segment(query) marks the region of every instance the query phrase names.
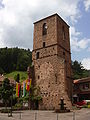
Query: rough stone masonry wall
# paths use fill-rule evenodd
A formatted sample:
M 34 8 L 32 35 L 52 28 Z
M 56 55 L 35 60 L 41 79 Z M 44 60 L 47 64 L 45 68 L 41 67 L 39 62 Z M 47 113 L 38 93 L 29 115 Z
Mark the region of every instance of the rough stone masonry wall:
M 36 83 L 36 85 L 40 87 L 41 95 L 43 99 L 41 104 L 39 105 L 39 109 L 59 109 L 60 98 L 63 97 L 65 100 L 66 106 L 69 108 L 71 108 L 71 104 L 70 99 L 69 99 L 66 91 L 65 88 L 66 87 L 65 84 L 66 80 L 65 82 L 65 63 L 64 59 L 60 58 L 56 56 L 50 56 L 52 57 L 45 58 L 42 60 L 40 60 L 40 59 L 34 62 L 36 73 L 35 71 L 35 76 L 37 80 Z
M 72 98 L 72 85 L 71 72 L 72 72 L 71 69 L 71 60 L 70 45 L 69 31 L 69 27 L 61 18 L 60 20 L 59 16 L 57 16 L 57 34 L 58 48 L 57 50 L 59 51 L 57 52 L 59 56 L 65 59 L 65 66 L 66 76 L 67 88 L 66 89 L 68 90 L 66 90 L 68 94 L 68 95 L 70 98 L 71 100 Z M 65 33 L 64 36 L 65 34 L 65 39 L 63 39 L 63 31 Z M 63 29 L 64 27 L 64 31 Z
M 56 16 L 52 16 L 54 17 L 48 18 L 35 24 L 34 25 L 34 36 L 33 47 L 34 51 L 36 49 L 42 48 L 43 46 L 43 44 L 41 43 L 45 42 L 46 44 L 46 46 L 50 46 L 50 45 L 58 43 L 57 42 L 56 38 L 57 40 L 57 36 L 55 35 L 57 35 L 56 31 L 57 33 L 56 20 Z M 47 35 L 44 35 L 43 37 L 42 33 L 43 29 L 43 24 L 46 23 L 47 25 Z

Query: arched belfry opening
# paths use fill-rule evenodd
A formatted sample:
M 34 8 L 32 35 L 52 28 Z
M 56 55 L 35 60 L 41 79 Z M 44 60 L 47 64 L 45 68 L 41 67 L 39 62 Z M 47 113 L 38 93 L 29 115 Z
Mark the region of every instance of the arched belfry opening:
M 43 25 L 43 35 L 47 35 L 47 24 L 45 22 Z

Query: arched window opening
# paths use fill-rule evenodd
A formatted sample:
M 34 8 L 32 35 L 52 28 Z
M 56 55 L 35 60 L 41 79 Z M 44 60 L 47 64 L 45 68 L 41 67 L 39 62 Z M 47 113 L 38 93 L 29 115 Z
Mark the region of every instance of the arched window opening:
M 43 35 L 46 35 L 47 33 L 47 26 L 45 22 L 43 25 Z

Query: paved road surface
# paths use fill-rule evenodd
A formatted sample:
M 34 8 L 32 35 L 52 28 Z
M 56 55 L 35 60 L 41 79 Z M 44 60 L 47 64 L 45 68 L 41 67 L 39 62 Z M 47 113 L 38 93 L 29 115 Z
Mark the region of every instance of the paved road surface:
M 90 109 L 80 109 L 82 110 L 73 111 L 75 112 L 65 113 L 60 114 L 62 113 L 57 114 L 53 112 L 55 111 L 31 111 L 33 110 L 29 111 L 30 110 L 24 111 L 18 111 L 13 113 L 13 117 L 8 117 L 8 114 L 4 114 L 0 113 L 0 120 L 21 120 L 19 119 L 24 120 L 90 120 Z M 72 117 L 75 116 L 74 118 Z

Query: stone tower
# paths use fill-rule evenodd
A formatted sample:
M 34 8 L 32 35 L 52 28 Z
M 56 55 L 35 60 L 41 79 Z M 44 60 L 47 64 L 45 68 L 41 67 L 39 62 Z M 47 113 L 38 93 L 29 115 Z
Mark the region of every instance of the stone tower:
M 66 107 L 70 108 L 71 107 L 72 89 L 71 69 L 71 61 L 70 44 L 69 31 L 69 27 L 65 21 L 57 14 L 55 14 L 40 20 L 34 23 L 34 30 L 33 47 L 32 58 L 34 66 L 35 74 L 35 80 L 36 86 L 39 86 L 40 88 L 40 94 L 42 97 L 43 98 L 41 103 L 39 105 L 39 109 L 57 109 L 59 108 L 60 98 L 62 98 L 63 97 L 66 104 Z

